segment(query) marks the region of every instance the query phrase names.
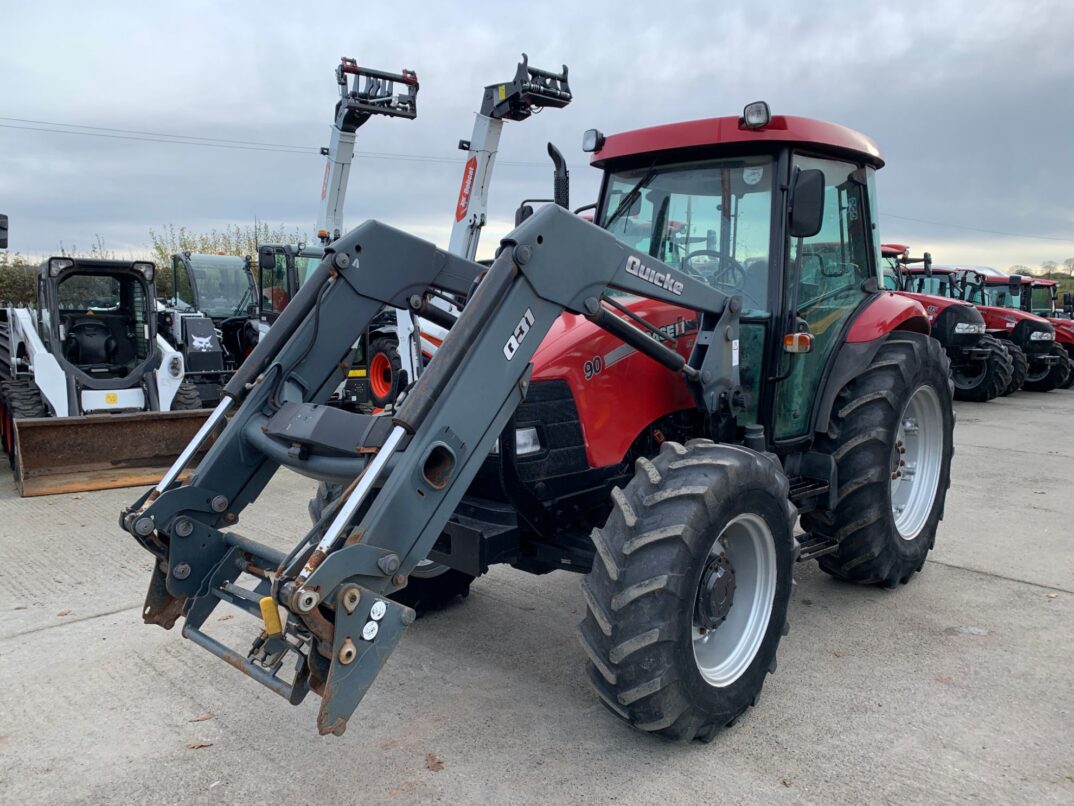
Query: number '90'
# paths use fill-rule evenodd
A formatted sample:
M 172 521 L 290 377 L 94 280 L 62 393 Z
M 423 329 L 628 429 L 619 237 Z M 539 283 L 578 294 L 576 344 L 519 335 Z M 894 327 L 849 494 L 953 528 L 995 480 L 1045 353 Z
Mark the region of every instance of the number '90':
M 585 379 L 589 380 L 602 371 L 604 364 L 603 360 L 600 356 L 596 356 L 591 359 L 586 361 L 583 366 L 583 370 Z

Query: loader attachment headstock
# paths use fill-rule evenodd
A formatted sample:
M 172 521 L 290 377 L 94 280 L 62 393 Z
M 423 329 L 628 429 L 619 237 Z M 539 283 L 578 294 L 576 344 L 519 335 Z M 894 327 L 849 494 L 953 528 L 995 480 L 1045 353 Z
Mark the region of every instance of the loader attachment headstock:
M 527 54 L 523 53 L 514 78 L 508 82 L 486 86 L 480 114 L 494 119 L 525 120 L 536 110 L 547 108 L 563 108 L 571 102 L 572 96 L 568 81 L 568 68 L 564 64 L 559 74 L 529 66 Z
M 225 399 L 241 404 L 186 485 L 175 485 L 181 466 L 121 515 L 121 525 L 156 557 L 144 618 L 167 628 L 184 615 L 184 635 L 294 703 L 311 688 L 322 696 L 319 731 L 339 734 L 415 613 L 386 597 L 405 586 L 409 575 L 428 554 L 528 389 L 534 352 L 563 311 L 585 315 L 651 357 L 682 373 L 706 416 L 734 420 L 738 391 L 738 297 L 730 298 L 695 279 L 621 243 L 613 235 L 551 205 L 511 232 L 430 364 L 393 414 L 365 415 L 326 410 L 323 404 L 341 378 L 340 364 L 355 339 L 384 304 L 400 307 L 428 292 L 465 293 L 484 268 L 377 222 L 368 222 L 332 244 L 320 266 L 233 379 Z M 349 482 L 340 497 L 288 553 L 279 552 L 232 531 L 243 509 L 258 496 L 280 464 L 311 477 Z M 699 337 L 688 362 L 612 311 L 601 298 L 609 286 L 700 311 Z M 259 633 L 246 653 L 228 647 L 206 632 L 207 617 L 221 601 L 236 606 L 263 622 Z
M 337 105 L 337 119 L 342 130 L 353 132 L 374 115 L 380 115 L 413 119 L 417 114 L 416 102 L 419 86 L 416 72 L 404 69 L 400 74 L 360 67 L 354 58 L 342 57 L 341 63 L 335 70 L 340 93 L 340 100 Z M 401 91 L 398 95 L 395 91 L 396 84 L 400 85 Z

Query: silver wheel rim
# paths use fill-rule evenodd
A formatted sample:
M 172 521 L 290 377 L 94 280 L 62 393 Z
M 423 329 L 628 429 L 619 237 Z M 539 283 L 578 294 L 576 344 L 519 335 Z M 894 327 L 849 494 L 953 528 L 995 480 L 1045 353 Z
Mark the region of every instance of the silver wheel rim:
M 448 566 L 426 559 L 419 562 L 410 575 L 417 578 L 431 578 L 439 576 L 449 570 Z
M 724 553 L 734 570 L 734 598 L 725 620 L 715 628 L 707 630 L 694 623 L 691 631 L 693 652 L 698 671 L 708 684 L 715 687 L 726 687 L 737 681 L 756 657 L 768 628 L 775 596 L 777 572 L 774 540 L 770 529 L 763 519 L 753 514 L 742 514 L 730 521 L 716 540 L 705 563 Z
M 987 361 L 983 361 L 971 366 L 976 366 L 977 370 L 973 373 L 972 368 L 961 367 L 952 371 L 952 378 L 957 388 L 964 390 L 968 390 L 976 388 L 985 377 L 988 371 L 988 365 Z
M 920 534 L 931 512 L 936 498 L 943 452 L 943 417 L 941 403 L 935 390 L 929 386 L 921 386 L 913 393 L 900 418 L 892 458 L 890 493 L 892 511 L 895 527 L 902 539 L 913 540 Z

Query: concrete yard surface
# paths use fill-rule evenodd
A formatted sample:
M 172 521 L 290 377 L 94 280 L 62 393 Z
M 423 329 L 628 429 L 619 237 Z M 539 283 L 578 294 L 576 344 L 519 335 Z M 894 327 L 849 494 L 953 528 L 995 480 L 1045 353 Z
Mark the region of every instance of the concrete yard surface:
M 789 633 L 759 704 L 711 744 L 674 744 L 630 730 L 602 707 L 588 688 L 575 630 L 584 610 L 578 577 L 563 572 L 537 577 L 501 567 L 474 583 L 469 599 L 418 621 L 409 629 L 341 738 L 316 735 L 316 694 L 296 708 L 172 631 L 142 625 L 140 610 L 149 576 L 150 557 L 116 526 L 118 511 L 138 494 L 133 489 L 19 500 L 9 476 L 0 480 L 0 802 L 13 804 L 242 803 L 866 803 L 1074 803 L 1074 442 L 1074 391 L 1023 393 L 985 404 L 957 404 L 956 455 L 945 520 L 924 572 L 894 592 L 837 583 L 811 563 L 799 565 Z M 312 481 L 281 471 L 262 500 L 242 517 L 242 533 L 284 547 L 305 532 Z M 243 650 L 258 631 L 255 621 L 219 608 L 209 626 Z

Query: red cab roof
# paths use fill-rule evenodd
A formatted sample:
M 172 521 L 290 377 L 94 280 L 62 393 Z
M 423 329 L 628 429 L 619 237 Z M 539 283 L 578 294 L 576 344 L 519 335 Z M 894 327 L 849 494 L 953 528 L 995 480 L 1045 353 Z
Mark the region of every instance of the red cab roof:
M 881 244 L 881 253 L 882 257 L 894 257 L 899 256 L 906 252 L 909 248 L 907 245 L 902 244 Z
M 591 158 L 592 165 L 602 167 L 606 161 L 624 157 L 708 146 L 750 143 L 787 143 L 831 149 L 862 158 L 879 169 L 884 163 L 876 143 L 865 135 L 840 125 L 803 117 L 774 115 L 769 124 L 759 129 L 748 129 L 737 116 L 713 118 L 658 126 L 609 135 Z

